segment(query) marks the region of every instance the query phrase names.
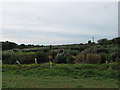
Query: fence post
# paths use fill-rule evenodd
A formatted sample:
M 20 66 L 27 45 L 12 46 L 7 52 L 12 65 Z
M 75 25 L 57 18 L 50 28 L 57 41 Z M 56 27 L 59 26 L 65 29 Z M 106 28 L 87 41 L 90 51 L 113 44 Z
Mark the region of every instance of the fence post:
M 52 62 L 50 60 L 50 68 L 52 68 Z
M 16 61 L 17 64 L 21 65 L 19 61 Z
M 37 59 L 35 57 L 35 64 L 37 64 Z

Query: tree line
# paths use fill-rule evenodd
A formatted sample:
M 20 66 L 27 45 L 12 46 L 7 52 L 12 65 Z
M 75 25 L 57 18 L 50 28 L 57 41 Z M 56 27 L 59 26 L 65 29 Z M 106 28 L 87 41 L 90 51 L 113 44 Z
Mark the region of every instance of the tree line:
M 2 51 L 7 50 L 15 49 L 16 48 L 21 49 L 28 48 L 39 47 L 43 47 L 43 45 L 39 46 L 41 45 L 27 44 L 29 45 L 22 44 L 18 45 L 18 44 L 14 42 L 4 41 L 6 42 L 0 42 L 1 43 L 2 43 Z M 116 45 L 120 45 L 120 37 L 116 37 L 118 38 L 114 38 L 110 40 L 109 40 L 105 38 L 101 39 L 97 41 L 99 43 L 91 42 L 91 40 L 89 40 L 87 44 L 93 44 L 106 45 L 112 44 Z M 52 46 L 53 45 L 50 45 L 50 49 Z M 81 44 L 83 45 L 82 42 Z
M 37 61 L 39 64 L 44 63 L 51 61 L 55 63 L 63 63 L 67 64 L 67 63 L 71 64 L 78 63 L 86 63 L 93 64 L 111 62 L 116 62 L 120 60 L 120 47 L 119 49 L 120 42 L 120 38 L 115 38 L 111 40 L 108 40 L 104 38 L 105 39 L 102 39 L 98 40 L 98 43 L 93 42 L 89 41 L 85 44 L 79 44 L 63 45 L 51 46 L 53 45 L 47 46 L 39 46 L 31 45 L 33 46 L 23 45 L 17 45 L 16 43 L 8 42 L 9 41 L 4 42 L 3 48 L 2 57 L 3 64 L 16 64 L 16 61 L 20 61 L 20 63 L 25 64 L 33 64 L 36 57 Z M 15 48 L 19 48 L 17 49 L 21 51 L 19 51 L 15 52 L 14 49 Z M 30 48 L 32 47 L 37 47 L 35 48 Z M 12 49 L 14 50 L 9 50 Z

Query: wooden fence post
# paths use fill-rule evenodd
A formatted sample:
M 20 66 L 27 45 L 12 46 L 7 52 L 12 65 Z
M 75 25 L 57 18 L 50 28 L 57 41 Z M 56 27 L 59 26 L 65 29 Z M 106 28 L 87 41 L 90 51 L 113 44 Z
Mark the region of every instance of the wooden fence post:
M 35 57 L 35 64 L 37 64 L 37 59 Z
M 21 65 L 19 61 L 16 61 L 17 64 Z

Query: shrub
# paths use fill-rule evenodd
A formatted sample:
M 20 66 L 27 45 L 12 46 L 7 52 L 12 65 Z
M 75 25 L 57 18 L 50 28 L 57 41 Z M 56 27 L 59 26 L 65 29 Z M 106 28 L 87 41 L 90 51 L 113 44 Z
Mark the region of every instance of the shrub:
M 65 52 L 57 54 L 54 60 L 55 63 L 70 63 L 70 64 L 74 63 L 74 59 L 73 55 L 69 54 L 71 53 L 66 53 Z
M 58 54 L 57 54 L 54 60 L 55 63 L 66 63 L 66 58 L 64 54 L 66 53 L 60 53 Z
M 68 53 L 74 56 L 76 56 L 78 52 L 77 50 L 69 50 Z
M 85 61 L 85 54 L 82 53 L 78 54 L 75 58 L 75 63 L 80 63 Z
M 2 63 L 5 64 L 9 64 L 9 59 L 11 55 L 9 52 L 3 52 L 2 55 Z
M 91 47 L 86 49 L 82 52 L 85 53 L 97 53 L 97 48 L 93 47 Z
M 86 59 L 86 63 L 91 64 L 96 64 L 100 63 L 101 59 L 101 56 L 99 54 L 95 54 L 89 53 L 91 54 L 87 54 Z
M 20 63 L 25 64 L 31 64 L 36 62 L 34 61 L 36 56 L 36 53 L 29 53 L 31 52 L 27 53 L 19 54 L 20 58 L 19 62 L 20 60 Z
M 110 54 L 110 60 L 115 61 L 117 57 L 118 54 L 116 53 L 118 52 L 114 52 Z
M 108 59 L 107 54 L 103 53 L 101 53 L 101 63 L 106 63 L 104 62 L 108 61 Z
M 19 60 L 20 57 L 15 53 L 13 52 L 3 52 L 2 55 L 2 63 L 5 64 L 15 64 L 16 61 Z
M 113 56 L 111 55 L 113 54 L 101 53 L 101 63 L 105 63 L 106 61 L 110 62 L 111 61 Z
M 113 39 L 112 38 L 112 43 L 115 44 L 116 44 L 120 45 L 120 37 L 118 37 Z
M 43 52 L 47 53 L 50 49 L 51 48 L 47 48 L 43 49 Z
M 97 53 L 108 53 L 108 49 L 104 48 L 105 47 L 101 47 L 96 49 L 97 51 Z
M 44 63 L 49 61 L 49 59 L 48 54 L 47 54 L 44 52 L 40 52 L 42 51 L 38 52 L 37 52 L 36 56 L 38 63 Z
M 72 55 L 68 55 L 66 58 L 66 63 L 68 63 L 73 64 L 74 62 L 74 57 Z
M 59 51 L 57 51 L 51 50 L 53 51 L 49 51 L 48 53 L 51 57 L 52 55 L 53 60 L 54 59 L 58 52 Z
M 101 45 L 107 45 L 113 43 L 111 41 L 106 39 L 107 38 L 103 38 L 103 39 L 98 40 L 98 43 Z

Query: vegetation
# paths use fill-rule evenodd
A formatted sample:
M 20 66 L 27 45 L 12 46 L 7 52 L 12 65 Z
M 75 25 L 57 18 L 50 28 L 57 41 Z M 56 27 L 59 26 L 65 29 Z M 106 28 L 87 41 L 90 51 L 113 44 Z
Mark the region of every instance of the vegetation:
M 88 44 L 77 44 L 67 45 L 51 46 L 53 45 L 47 46 L 41 46 L 37 47 L 33 45 L 22 45 L 24 44 L 18 45 L 17 44 L 10 42 L 3 42 L 3 64 L 16 64 L 16 61 L 20 61 L 23 64 L 30 64 L 34 63 L 34 59 L 36 58 L 39 64 L 43 63 L 47 63 L 47 62 L 51 61 L 55 63 L 63 63 L 67 64 L 72 63 L 70 64 L 77 63 L 83 63 L 94 64 L 101 63 L 112 62 L 116 62 L 120 60 L 120 56 L 118 54 L 120 51 L 119 44 L 120 38 L 115 38 L 111 40 L 103 39 L 98 40 L 98 43 L 93 43 L 90 41 L 88 41 Z M 16 49 L 13 49 L 14 48 Z
M 75 79 L 70 77 L 64 76 L 65 77 L 61 76 L 57 76 L 51 77 L 52 76 L 44 77 L 38 77 L 30 76 L 28 77 L 19 75 L 3 74 L 3 90 L 6 90 L 6 88 L 22 88 L 20 89 L 27 88 L 25 89 L 30 88 L 117 88 L 118 86 L 118 82 L 116 80 L 112 79 L 94 78 L 81 78 Z
M 94 87 L 100 88 L 98 84 L 96 83 L 100 83 L 102 86 L 100 87 L 106 88 L 104 87 L 113 88 L 117 88 L 118 82 L 118 74 L 118 67 L 119 63 L 112 63 L 99 65 L 89 64 L 53 64 L 52 68 L 51 69 L 49 63 L 45 63 L 47 64 L 33 64 L 17 65 L 3 65 L 3 87 L 6 88 L 20 87 L 19 88 L 25 87 L 27 88 L 32 84 L 33 81 L 37 83 L 37 85 L 33 86 L 33 85 L 29 87 L 40 87 L 45 88 L 45 87 L 49 88 L 50 87 L 59 88 L 61 87 L 59 84 L 63 83 L 63 84 L 62 88 L 66 87 L 71 88 L 82 88 L 80 87 L 89 88 L 96 88 Z M 89 84 L 91 83 L 92 80 L 94 84 L 95 83 L 95 85 L 93 84 Z M 46 86 L 43 85 L 45 84 L 42 84 L 46 82 Z M 24 81 L 23 83 L 19 83 L 22 81 Z M 38 85 L 41 83 L 42 83 L 40 86 Z M 32 82 L 31 83 L 27 83 L 30 82 Z M 57 83 L 57 84 L 54 83 L 58 82 Z M 105 84 L 105 87 L 104 85 L 102 84 Z M 12 80 L 11 78 L 12 75 Z M 112 81 L 114 82 L 109 82 Z M 85 85 L 88 84 L 90 85 Z M 25 86 L 24 84 L 25 82 Z M 70 86 L 71 85 L 73 86 Z
M 31 75 L 32 74 L 36 76 L 36 75 L 41 76 L 67 76 L 72 77 L 76 76 L 77 78 L 77 76 L 81 77 L 79 76 L 86 77 L 97 77 L 112 78 L 117 78 L 118 76 L 118 65 L 120 64 L 116 63 L 112 63 L 99 65 L 89 64 L 55 64 L 54 62 L 51 69 L 49 63 L 45 63 L 47 64 L 31 64 L 19 65 L 21 66 L 17 65 L 3 65 L 3 72 L 6 73 L 6 72 L 10 74 L 10 73 L 15 74 L 27 75 Z
M 101 87 L 106 88 L 106 87 L 111 88 L 117 88 L 118 86 L 118 80 L 120 76 L 118 73 L 118 71 L 120 68 L 119 66 L 120 56 L 118 53 L 120 52 L 120 39 L 119 37 L 111 40 L 103 39 L 98 40 L 98 43 L 93 42 L 89 41 L 85 44 L 80 44 L 62 45 L 58 45 L 54 46 L 50 45 L 51 46 L 27 45 L 23 44 L 19 45 L 15 43 L 6 41 L 7 42 L 2 42 L 2 47 L 3 45 L 2 52 L 2 59 L 3 67 L 2 65 L 3 79 L 3 88 L 55 88 L 103 88 Z M 17 60 L 20 64 L 16 63 Z

